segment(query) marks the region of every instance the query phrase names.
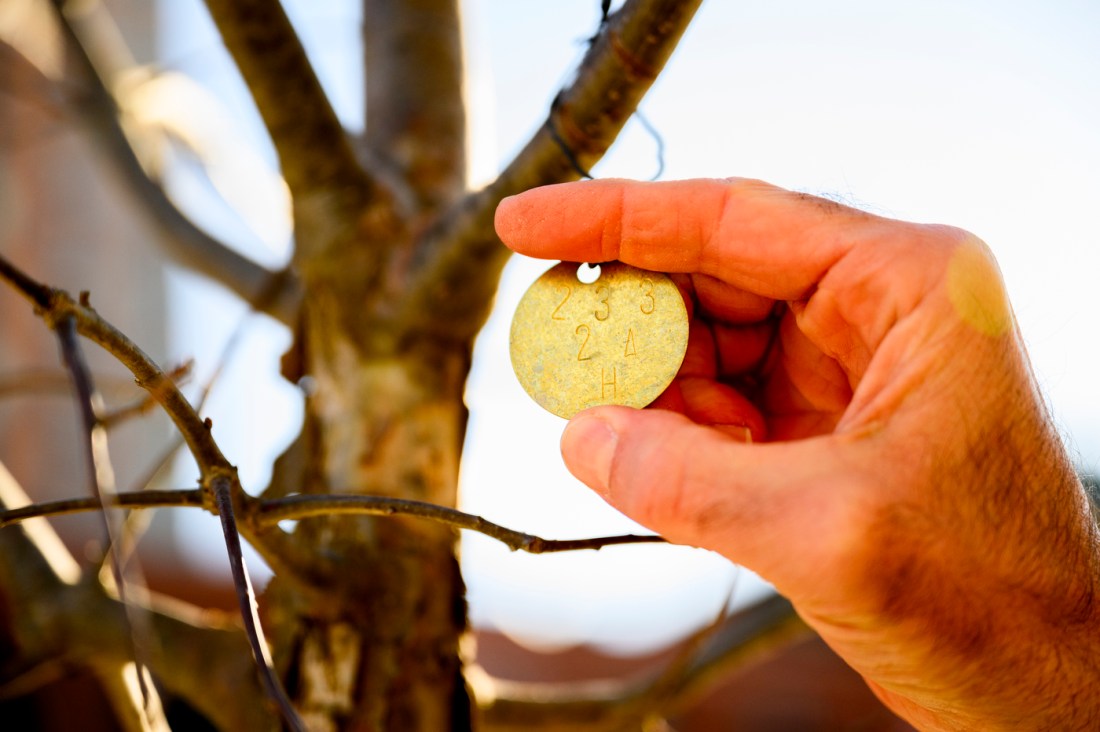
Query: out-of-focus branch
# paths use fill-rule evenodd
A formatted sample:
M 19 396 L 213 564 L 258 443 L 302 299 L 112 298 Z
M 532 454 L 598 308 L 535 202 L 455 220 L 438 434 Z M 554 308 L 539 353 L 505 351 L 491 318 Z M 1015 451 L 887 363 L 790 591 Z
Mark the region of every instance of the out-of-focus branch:
M 363 0 L 365 68 L 366 74 L 366 146 L 372 157 L 398 169 L 421 204 L 431 209 L 454 200 L 464 190 L 466 170 L 466 116 L 463 89 L 464 68 L 458 0 Z
M 29 370 L 0 375 L 0 399 L 24 396 L 61 396 L 68 397 L 71 393 L 71 381 L 64 373 L 55 371 Z M 127 381 L 127 386 L 132 382 Z
M 459 202 L 435 228 L 424 235 L 415 254 L 416 280 L 402 304 L 400 324 L 406 334 L 426 333 L 434 337 L 472 339 L 485 319 L 502 269 L 509 254 L 496 237 L 493 227 L 494 210 L 502 198 L 539 185 L 576 179 L 580 174 L 556 138 L 567 146 L 576 162 L 588 169 L 605 153 L 665 64 L 702 0 L 629 0 L 609 20 L 584 57 L 574 81 L 559 93 L 544 124 L 493 184 Z
M 127 599 L 120 538 L 122 532 L 121 525 L 107 509 L 116 492 L 114 472 L 109 455 L 106 428 L 100 421 L 102 399 L 96 389 L 81 346 L 72 317 L 64 317 L 57 322 L 55 329 L 61 347 L 62 359 L 70 373 L 81 419 L 85 464 L 92 495 L 100 501 L 102 524 L 109 544 L 110 564 L 119 599 L 126 611 L 131 631 L 128 647 L 133 653 L 135 685 L 129 685 L 112 671 L 106 673 L 113 699 L 127 719 L 128 723 L 159 725 L 164 719 L 144 716 L 151 711 L 159 715 L 161 707 L 156 691 L 147 682 L 144 657 L 144 638 L 145 624 L 139 610 L 132 608 Z
M 0 374 L 0 399 L 30 396 L 38 397 L 47 396 L 70 397 L 72 388 L 71 380 L 64 372 L 35 369 L 30 369 L 10 373 Z M 134 415 L 146 413 L 150 406 L 151 401 L 147 396 L 117 408 L 103 415 L 101 421 L 107 426 L 112 426 Z M 103 392 L 121 392 L 133 389 L 133 380 L 101 375 L 95 379 Z M 168 376 L 178 383 L 183 383 L 190 375 L 194 363 L 186 362 L 169 370 Z
M 243 256 L 197 227 L 169 199 L 162 188 L 151 180 L 142 166 L 120 124 L 115 100 L 92 60 L 66 9 L 70 3 L 65 0 L 52 0 L 66 47 L 81 76 L 80 91 L 68 95 L 77 117 L 100 144 L 97 148 L 120 173 L 123 180 L 157 225 L 161 235 L 158 239 L 175 263 L 209 278 L 233 291 L 256 309 L 267 313 L 286 323 L 293 323 L 301 293 L 296 277 L 289 271 L 273 272 Z
M 147 490 L 119 493 L 107 499 L 109 506 L 128 509 L 174 507 L 203 507 L 203 493 L 199 488 L 188 490 Z M 0 529 L 33 518 L 64 515 L 96 510 L 102 506 L 98 498 L 82 497 L 36 503 L 16 508 L 11 508 L 0 511 Z
M 321 196 L 327 205 L 350 214 L 373 194 L 377 196 L 373 183 L 357 162 L 350 142 L 326 96 L 295 31 L 278 0 L 206 0 L 206 5 L 230 54 L 233 58 L 250 91 L 278 154 L 282 170 L 297 205 L 307 198 Z
M 481 715 L 481 728 L 487 732 L 517 732 L 534 729 L 551 732 L 624 732 L 641 728 L 644 722 L 671 715 L 706 691 L 717 678 L 727 678 L 732 669 L 745 669 L 769 657 L 781 648 L 808 636 L 811 632 L 784 598 L 775 596 L 730 616 L 679 676 L 668 678 L 664 673 L 639 681 L 598 681 L 579 684 L 531 684 L 496 681 L 485 676 L 473 678 Z
M 126 662 L 120 666 L 116 663 L 94 664 L 99 683 L 117 716 L 120 729 L 124 732 L 172 732 L 161 702 L 154 689 L 153 695 L 147 698 L 144 706 L 140 707 L 130 703 L 136 697 L 139 689 L 153 689 L 152 681 L 145 667 Z

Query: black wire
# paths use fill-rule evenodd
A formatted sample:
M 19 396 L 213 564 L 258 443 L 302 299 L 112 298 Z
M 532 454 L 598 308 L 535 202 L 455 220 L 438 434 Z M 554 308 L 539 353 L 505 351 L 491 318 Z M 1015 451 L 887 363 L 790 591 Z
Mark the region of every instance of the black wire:
M 559 105 L 560 93 L 555 98 L 551 105 L 551 109 L 547 121 L 547 126 L 551 136 L 572 167 L 582 178 L 589 179 L 594 179 L 590 172 L 581 165 L 575 153 L 568 145 L 560 134 L 555 123 L 555 112 Z
M 554 111 L 558 105 L 557 96 L 551 106 L 551 111 L 547 123 L 549 133 L 572 167 L 582 178 L 595 180 L 595 178 L 579 161 L 576 154 L 568 145 L 557 129 L 554 119 Z M 657 170 L 649 180 L 656 181 L 663 175 L 665 167 L 665 143 L 663 137 L 653 124 L 643 115 L 639 108 L 632 114 L 656 143 Z
M 656 181 L 662 176 L 665 166 L 664 151 L 665 153 L 665 144 L 662 136 L 653 124 L 642 114 L 641 110 L 636 108 L 633 115 L 653 139 L 656 145 L 656 155 L 658 166 L 656 173 L 650 179 L 650 181 Z
M 561 91 L 552 102 L 547 124 L 550 135 L 574 170 L 581 178 L 595 180 L 594 176 L 580 163 L 576 154 L 565 141 L 556 126 L 554 115 L 559 106 Z M 657 171 L 649 180 L 656 181 L 662 176 L 665 166 L 665 145 L 663 137 L 652 123 L 636 108 L 633 115 L 653 139 L 656 145 Z M 611 0 L 601 0 L 601 15 L 597 32 L 588 41 L 589 45 L 593 44 L 604 31 L 609 22 Z

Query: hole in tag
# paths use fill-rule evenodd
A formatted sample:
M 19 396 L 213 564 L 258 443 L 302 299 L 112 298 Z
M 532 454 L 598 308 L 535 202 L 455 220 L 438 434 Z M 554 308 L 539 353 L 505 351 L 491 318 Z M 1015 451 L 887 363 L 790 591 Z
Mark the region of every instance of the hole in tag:
M 584 284 L 593 284 L 599 279 L 601 272 L 600 264 L 593 265 L 586 263 L 581 263 L 577 270 L 577 279 Z

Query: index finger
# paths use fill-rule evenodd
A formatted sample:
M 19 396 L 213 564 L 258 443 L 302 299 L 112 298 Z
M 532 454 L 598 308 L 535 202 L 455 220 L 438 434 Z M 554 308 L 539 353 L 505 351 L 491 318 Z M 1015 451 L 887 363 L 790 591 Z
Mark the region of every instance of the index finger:
M 603 179 L 541 187 L 502 200 L 496 212 L 495 225 L 503 242 L 517 252 L 535 257 L 592 262 L 617 260 L 649 270 L 708 274 L 748 291 L 776 299 L 792 300 L 804 298 L 830 267 L 863 238 L 872 236 L 885 220 L 822 198 L 793 192 L 751 179 L 704 179 L 651 183 Z

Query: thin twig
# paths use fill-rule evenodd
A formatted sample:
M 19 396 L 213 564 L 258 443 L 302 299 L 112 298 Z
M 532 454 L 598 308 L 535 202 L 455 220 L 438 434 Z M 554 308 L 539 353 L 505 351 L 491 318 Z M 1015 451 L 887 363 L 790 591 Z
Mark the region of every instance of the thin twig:
M 337 514 L 357 514 L 381 516 L 415 516 L 461 529 L 472 530 L 502 542 L 511 549 L 537 554 L 593 549 L 622 544 L 666 543 L 662 537 L 651 535 L 628 535 L 562 540 L 547 539 L 506 528 L 478 516 L 443 506 L 419 501 L 378 496 L 343 494 L 300 494 L 261 502 L 254 506 L 253 516 L 259 526 L 271 526 L 281 521 Z
M 148 414 L 156 406 L 156 402 L 150 395 L 146 394 L 130 403 L 104 412 L 100 416 L 99 422 L 105 429 L 110 429 L 130 419 Z M 178 385 L 184 384 L 191 371 L 193 363 L 189 361 L 166 372 L 166 376 Z
M 246 495 L 241 497 L 244 523 L 253 523 L 256 528 L 267 528 L 285 520 L 298 520 L 321 516 L 340 515 L 410 516 L 480 533 L 503 543 L 513 550 L 536 554 L 583 550 L 596 550 L 608 546 L 631 544 L 667 543 L 662 537 L 651 535 L 621 535 L 562 540 L 548 539 L 506 528 L 481 517 L 443 506 L 417 501 L 378 496 L 342 494 L 299 494 L 271 500 L 259 500 Z M 111 505 L 131 509 L 172 507 L 203 507 L 203 492 L 198 489 L 186 490 L 150 490 L 121 493 L 114 496 Z M 99 507 L 98 501 L 87 497 L 46 502 L 0 511 L 0 528 L 31 518 L 62 515 L 94 510 Z
M 32 370 L 0 375 L 0 399 L 27 396 L 59 396 L 72 397 L 72 382 L 71 377 L 61 372 Z M 125 405 L 103 411 L 99 417 L 99 424 L 109 430 L 130 419 L 147 414 L 157 403 L 147 394 Z M 183 383 L 190 372 L 192 364 L 188 362 L 169 371 L 167 376 L 178 383 Z M 109 379 L 107 389 L 120 392 L 123 388 L 132 389 L 134 385 L 132 379 L 117 379 L 113 384 Z M 100 393 L 104 393 L 103 378 L 96 378 Z
M 92 494 L 100 502 L 100 513 L 107 541 L 111 569 L 119 599 L 126 611 L 132 630 L 130 643 L 136 669 L 137 683 L 141 698 L 138 714 L 143 715 L 160 708 L 159 700 L 154 700 L 154 693 L 146 682 L 144 651 L 141 630 L 143 625 L 137 615 L 139 611 L 128 602 L 120 552 L 119 527 L 113 523 L 109 509 L 112 496 L 116 495 L 114 474 L 108 451 L 106 429 L 99 419 L 103 401 L 96 390 L 76 332 L 75 319 L 70 315 L 57 320 L 55 328 L 61 347 L 63 360 L 70 373 L 76 394 L 84 436 L 86 467 Z
M 118 493 L 108 498 L 108 506 L 130 509 L 137 509 L 167 507 L 204 507 L 203 492 L 200 488 L 188 490 L 149 490 Z M 102 506 L 98 498 L 81 497 L 42 502 L 0 511 L 0 529 L 32 518 L 65 515 L 96 510 Z
M 0 254 L 0 277 L 9 281 L 11 285 L 28 299 L 39 309 L 44 310 L 49 308 L 54 294 L 54 290 L 38 282 L 23 272 Z
M 31 369 L 11 372 L 0 375 L 0 399 L 16 398 L 27 396 L 63 396 L 71 399 L 72 385 L 69 375 L 61 371 Z M 102 391 L 109 389 L 113 391 L 122 387 L 133 387 L 132 379 L 119 379 L 116 384 L 109 381 L 110 377 L 99 376 L 96 380 Z
M 267 694 L 277 703 L 287 724 L 296 732 L 305 732 L 306 728 L 297 713 L 275 671 L 268 647 L 264 638 L 252 585 L 243 557 L 233 506 L 233 485 L 226 476 L 218 476 L 211 483 L 221 523 L 241 615 L 249 642 Z
M 635 110 L 634 116 L 654 141 L 656 147 L 655 151 L 655 155 L 657 162 L 657 169 L 649 181 L 656 181 L 663 175 L 665 167 L 665 144 L 663 136 L 642 112 L 640 108 Z

